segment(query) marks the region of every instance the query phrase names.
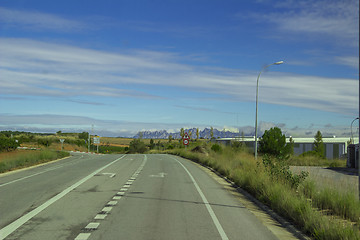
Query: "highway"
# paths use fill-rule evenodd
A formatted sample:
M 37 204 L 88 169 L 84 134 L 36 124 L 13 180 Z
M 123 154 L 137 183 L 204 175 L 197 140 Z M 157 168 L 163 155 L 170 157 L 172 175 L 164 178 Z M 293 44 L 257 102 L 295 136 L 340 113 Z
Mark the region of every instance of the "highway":
M 0 175 L 0 239 L 40 240 L 45 239 L 74 239 L 78 240 L 95 239 L 157 239 L 207 239 L 282 239 L 278 236 L 290 236 L 283 233 L 277 234 L 272 231 L 217 181 L 196 164 L 176 156 L 156 154 L 150 155 L 97 155 L 76 153 L 69 158 L 33 168 L 17 171 L 13 173 Z

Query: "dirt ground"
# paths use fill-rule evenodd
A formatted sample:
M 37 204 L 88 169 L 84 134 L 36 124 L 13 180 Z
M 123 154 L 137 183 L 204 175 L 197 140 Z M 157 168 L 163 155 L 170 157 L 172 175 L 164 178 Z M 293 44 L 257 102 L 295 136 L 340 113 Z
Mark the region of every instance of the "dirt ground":
M 302 171 L 306 171 L 309 172 L 309 177 L 314 180 L 317 186 L 321 188 L 327 187 L 331 188 L 335 188 L 341 191 L 347 192 L 350 191 L 355 193 L 358 197 L 359 193 L 359 183 L 358 170 L 354 169 L 340 168 L 313 167 L 307 166 L 293 166 L 290 168 L 293 172 L 298 173 Z

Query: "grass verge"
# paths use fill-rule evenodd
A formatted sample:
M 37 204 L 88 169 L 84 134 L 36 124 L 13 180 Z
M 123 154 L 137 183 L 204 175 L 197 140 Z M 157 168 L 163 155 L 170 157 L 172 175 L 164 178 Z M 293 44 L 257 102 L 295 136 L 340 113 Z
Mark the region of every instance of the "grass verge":
M 4 159 L 0 161 L 0 173 L 1 173 L 17 169 L 31 166 L 51 161 L 53 160 L 62 158 L 70 155 L 68 152 L 60 151 L 43 150 L 35 151 L 28 150 L 28 151 L 19 152 L 18 154 L 15 154 Z
M 343 197 L 335 197 L 331 194 L 326 196 L 326 193 L 318 193 L 302 183 L 299 188 L 295 188 L 285 181 L 281 179 L 275 179 L 266 170 L 260 159 L 256 162 L 251 154 L 235 151 L 230 148 L 225 148 L 221 151 L 217 153 L 208 149 L 208 154 L 205 154 L 182 149 L 176 149 L 165 151 L 168 153 L 177 155 L 211 167 L 234 182 L 241 187 L 282 216 L 288 219 L 310 236 L 316 239 L 360 239 L 359 226 L 345 219 L 350 219 L 354 220 L 358 215 L 350 216 L 350 212 L 359 212 L 354 210 L 359 207 L 359 201 L 353 198 L 347 202 Z M 329 209 L 340 216 L 334 217 L 323 209 Z M 337 208 L 349 208 L 342 213 L 340 210 L 333 210 Z M 328 202 L 334 201 L 333 204 Z

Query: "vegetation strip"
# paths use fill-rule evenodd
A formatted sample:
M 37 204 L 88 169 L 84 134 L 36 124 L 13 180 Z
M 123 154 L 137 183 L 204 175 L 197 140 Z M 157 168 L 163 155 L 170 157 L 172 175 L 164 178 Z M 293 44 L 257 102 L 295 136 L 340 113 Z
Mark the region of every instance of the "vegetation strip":
M 282 176 L 280 171 L 278 176 L 272 175 L 261 160 L 255 161 L 251 154 L 228 147 L 219 147 L 223 150 L 216 152 L 211 149 L 213 145 L 210 147 L 206 145 L 201 146 L 203 153 L 196 152 L 183 149 L 178 149 L 168 150 L 167 153 L 178 155 L 202 164 L 209 166 L 228 178 L 279 214 L 292 222 L 299 227 L 306 233 L 316 239 L 360 239 L 360 235 L 358 227 L 358 222 L 355 226 L 344 219 L 343 221 L 337 221 L 335 217 L 328 216 L 320 209 L 316 209 L 316 207 L 303 192 L 305 182 L 299 182 L 295 181 L 295 185 Z M 342 203 L 336 203 L 341 206 Z M 291 180 L 294 182 L 295 177 Z
M 2 173 L 16 169 L 23 168 L 43 163 L 62 158 L 66 157 L 70 155 L 68 152 L 61 151 L 41 150 L 37 151 L 25 150 L 25 152 L 20 152 L 20 153 L 1 161 L 0 162 L 0 173 Z

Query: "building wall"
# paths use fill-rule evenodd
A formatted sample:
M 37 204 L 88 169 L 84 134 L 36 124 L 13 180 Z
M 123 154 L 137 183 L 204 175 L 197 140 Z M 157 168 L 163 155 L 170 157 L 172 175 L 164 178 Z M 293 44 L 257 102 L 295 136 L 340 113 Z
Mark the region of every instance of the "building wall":
M 325 151 L 325 155 L 327 159 L 334 159 L 342 157 L 346 153 L 347 143 L 345 142 L 326 142 L 328 143 L 324 143 Z M 295 142 L 294 145 L 294 153 L 295 155 L 299 155 L 305 152 L 312 151 L 314 150 L 314 146 L 313 142 Z M 217 139 L 212 142 L 214 142 L 221 143 L 226 145 L 230 145 L 232 140 L 228 139 Z M 253 149 L 255 145 L 255 141 L 253 140 L 246 140 L 243 142 L 247 145 L 246 146 L 252 149 Z

